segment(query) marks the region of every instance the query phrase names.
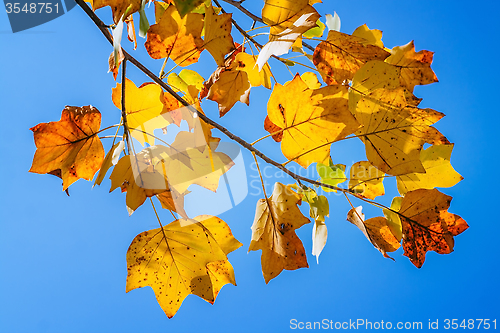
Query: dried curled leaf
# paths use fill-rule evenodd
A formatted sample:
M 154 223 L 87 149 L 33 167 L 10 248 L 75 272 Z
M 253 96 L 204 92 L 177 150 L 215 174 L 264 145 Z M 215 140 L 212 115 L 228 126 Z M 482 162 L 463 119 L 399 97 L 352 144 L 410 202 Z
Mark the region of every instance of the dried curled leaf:
M 371 218 L 365 221 L 365 216 L 362 212 L 362 207 L 360 206 L 350 210 L 347 216 L 347 220 L 357 226 L 376 248 L 382 253 L 384 257 L 392 259 L 387 253 L 396 251 L 400 246 L 399 242 L 392 232 L 387 222 L 387 219 L 383 217 L 379 217 Z
M 264 278 L 266 283 L 280 274 L 283 269 L 289 270 L 293 270 L 304 267 L 308 267 L 305 251 L 301 241 L 296 234 L 295 230 L 310 222 L 300 211 L 297 205 L 300 203 L 300 197 L 292 190 L 286 186 L 276 182 L 273 193 L 270 198 L 260 199 L 257 204 L 256 213 L 252 229 L 252 239 L 249 247 L 249 251 L 253 251 L 262 250 L 261 262 Z
M 224 285 L 228 283 L 236 285 L 232 266 L 227 259 L 227 254 L 239 248 L 242 244 L 235 239 L 226 223 L 216 217 L 203 215 L 197 217 L 193 220 L 185 219 L 175 221 L 161 228 L 146 231 L 136 236 L 132 242 L 127 252 L 127 260 L 128 272 L 126 288 L 126 292 L 142 287 L 149 286 L 154 290 L 157 301 L 167 316 L 172 319 L 186 297 L 190 294 L 196 295 L 213 304 L 220 289 Z
M 208 50 L 213 57 L 218 66 L 224 66 L 224 56 L 234 49 L 234 43 L 231 34 L 232 25 L 231 20 L 232 14 L 226 13 L 219 15 L 215 14 L 213 7 L 209 6 L 206 10 L 205 19 L 205 34 L 203 47 Z
M 63 180 L 63 190 L 67 190 L 69 186 L 79 179 L 82 178 L 90 181 L 101 167 L 104 157 L 104 150 L 101 141 L 97 135 L 101 122 L 101 115 L 97 108 L 90 106 L 76 107 L 67 105 L 62 112 L 61 118 L 58 122 L 41 123 L 32 128 L 35 144 L 37 148 L 33 160 L 30 172 L 42 174 L 54 174 Z

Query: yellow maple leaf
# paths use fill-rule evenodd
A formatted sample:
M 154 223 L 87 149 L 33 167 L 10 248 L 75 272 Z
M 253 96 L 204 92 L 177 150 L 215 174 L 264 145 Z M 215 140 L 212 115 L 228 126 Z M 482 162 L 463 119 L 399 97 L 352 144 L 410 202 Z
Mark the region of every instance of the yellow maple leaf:
M 377 29 L 369 29 L 367 25 L 365 24 L 361 26 L 355 29 L 355 30 L 352 34 L 352 36 L 363 38 L 366 42 L 365 43 L 377 46 L 383 49 L 384 45 L 381 39 L 382 39 L 382 31 L 381 31 Z
M 187 66 L 198 61 L 203 43 L 201 38 L 201 34 L 203 27 L 203 15 L 195 13 L 189 13 L 181 18 L 181 17 L 175 6 L 170 5 L 163 14 L 157 24 L 152 25 L 147 33 L 147 40 L 145 44 L 146 49 L 151 57 L 155 59 L 159 59 L 167 57 L 171 58 L 175 63 L 181 66 Z M 159 7 L 158 3 L 154 3 Z
M 315 11 L 311 5 L 322 1 L 314 0 L 265 0 L 265 4 L 262 10 L 262 18 L 265 24 L 270 25 L 270 35 L 277 35 L 286 29 L 291 27 L 296 20 L 303 14 L 307 12 Z
M 445 145 L 435 145 L 421 151 L 420 156 L 420 160 L 425 170 L 425 173 L 416 173 L 401 175 L 397 177 L 397 184 L 398 190 L 401 195 L 405 195 L 407 192 L 419 189 L 432 189 L 436 187 L 451 187 L 455 185 L 464 178 L 454 170 L 450 162 L 451 155 L 453 148 L 453 144 Z
M 401 207 L 399 211 L 402 224 L 403 241 L 404 255 L 408 257 L 414 265 L 418 268 L 422 266 L 425 260 L 426 251 L 434 251 L 440 254 L 447 254 L 453 252 L 454 242 L 454 237 L 466 230 L 469 226 L 460 216 L 447 212 L 452 198 L 436 190 L 419 189 L 414 191 L 408 192 L 402 200 Z
M 234 49 L 234 43 L 231 34 L 232 25 L 231 20 L 232 14 L 225 13 L 220 15 L 215 14 L 212 5 L 206 9 L 205 18 L 205 34 L 203 47 L 208 50 L 213 57 L 218 66 L 224 66 L 224 56 Z
M 61 118 L 58 122 L 41 123 L 32 128 L 35 144 L 37 148 L 33 160 L 30 172 L 42 174 L 54 174 L 63 180 L 63 190 L 67 190 L 70 185 L 81 178 L 91 180 L 102 164 L 104 157 L 104 150 L 101 142 L 97 134 L 99 130 L 101 121 L 101 114 L 94 106 L 76 107 L 67 105 L 62 112 Z
M 158 303 L 169 318 L 173 317 L 180 307 L 185 298 L 190 294 L 196 295 L 213 304 L 221 287 L 229 282 L 236 285 L 232 267 L 227 259 L 227 254 L 239 248 L 242 244 L 235 239 L 226 223 L 217 217 L 203 215 L 197 217 L 193 220 L 184 219 L 175 221 L 161 228 L 146 231 L 136 236 L 132 242 L 127 252 L 127 261 L 128 271 L 126 287 L 126 292 L 142 287 L 149 286 L 153 289 Z
M 247 53 L 241 52 L 236 55 L 234 61 L 230 64 L 230 69 L 235 70 L 243 71 L 247 73 L 249 82 L 252 87 L 263 86 L 271 90 L 271 76 L 272 76 L 269 65 L 266 63 L 261 71 L 256 66 L 256 57 Z
M 413 91 L 415 85 L 423 85 L 438 82 L 437 77 L 430 66 L 433 60 L 433 54 L 435 53 L 425 50 L 415 52 L 414 42 L 413 41 L 403 46 L 393 48 L 392 53 L 385 61 L 390 64 L 397 66 L 399 73 L 400 84 L 411 91 Z
M 170 122 L 165 118 L 159 116 L 164 112 L 163 95 L 163 91 L 159 85 L 151 83 L 143 84 L 139 88 L 130 80 L 126 78 L 125 87 L 125 109 L 127 117 L 127 124 L 131 132 L 132 137 L 138 140 L 143 146 L 145 142 L 150 144 L 154 143 L 153 133 L 155 129 L 166 127 Z M 113 102 L 117 108 L 121 109 L 122 89 L 122 83 L 118 83 L 116 87 L 112 89 L 112 98 Z
M 91 4 L 94 11 L 98 9 L 102 8 L 106 6 L 110 6 L 112 13 L 114 23 L 117 24 L 126 12 L 128 17 L 135 12 L 139 11 L 141 6 L 142 0 L 93 0 L 87 2 L 91 3 Z M 126 19 L 126 17 L 123 18 Z
M 326 163 L 330 156 L 330 144 L 354 132 L 359 128 L 359 124 L 348 110 L 347 87 L 338 85 L 326 87 L 314 90 L 308 88 L 300 76 L 296 75 L 292 81 L 284 86 L 276 84 L 268 102 L 268 116 L 270 121 L 283 130 L 283 137 L 281 143 L 282 152 L 289 160 L 293 160 L 306 169 L 313 162 Z
M 366 39 L 331 30 L 326 40 L 321 42 L 316 48 L 313 55 L 313 62 L 322 76 L 325 83 L 330 84 L 342 83 L 346 80 L 351 80 L 356 72 L 367 62 L 373 60 L 383 60 L 391 54 L 378 46 L 371 45 Z
M 350 170 L 350 174 L 349 189 L 365 197 L 370 199 L 374 199 L 375 197 L 384 195 L 385 193 L 383 182 L 385 174 L 379 170 L 368 161 L 361 161 L 352 165 Z
M 356 118 L 363 126 L 356 133 L 365 144 L 367 159 L 381 171 L 395 176 L 410 173 L 423 173 L 425 170 L 420 160 L 420 152 L 424 143 L 435 144 L 448 143 L 447 139 L 431 125 L 441 119 L 445 115 L 431 109 L 420 109 L 406 104 L 403 87 L 395 90 L 379 89 L 364 97 L 359 101 L 355 113 Z
M 299 195 L 288 187 L 280 183 L 276 183 L 274 189 L 273 193 L 270 198 L 260 199 L 257 204 L 256 212 L 254 222 L 252 226 L 252 239 L 249 247 L 249 251 L 253 251 L 262 250 L 261 262 L 264 278 L 266 283 L 280 274 L 283 269 L 289 270 L 293 270 L 304 267 L 308 267 L 305 251 L 301 241 L 296 234 L 295 230 L 310 222 L 300 211 L 297 205 L 301 202 Z

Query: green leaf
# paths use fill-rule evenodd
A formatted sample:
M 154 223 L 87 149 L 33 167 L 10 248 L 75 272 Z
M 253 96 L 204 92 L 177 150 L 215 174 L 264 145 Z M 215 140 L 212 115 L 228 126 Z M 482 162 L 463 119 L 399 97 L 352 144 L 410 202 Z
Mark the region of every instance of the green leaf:
M 399 215 L 394 212 L 399 212 L 403 197 L 394 197 L 390 207 L 391 210 L 383 209 L 383 213 L 387 220 L 387 224 L 391 231 L 398 241 L 401 241 L 402 237 L 402 226 L 401 221 Z

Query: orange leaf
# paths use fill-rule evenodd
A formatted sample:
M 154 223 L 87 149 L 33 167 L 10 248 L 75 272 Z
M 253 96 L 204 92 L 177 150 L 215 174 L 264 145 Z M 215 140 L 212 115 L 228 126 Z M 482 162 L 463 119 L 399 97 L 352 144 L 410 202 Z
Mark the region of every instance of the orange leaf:
M 70 185 L 80 178 L 91 180 L 95 174 L 100 168 L 104 158 L 104 150 L 101 142 L 96 134 L 99 130 L 101 121 L 101 115 L 97 108 L 90 106 L 77 107 L 66 106 L 61 115 L 61 120 L 57 122 L 41 123 L 32 128 L 37 149 L 34 156 L 30 172 L 42 174 L 53 174 L 63 179 L 63 190 L 67 190 Z
M 282 128 L 274 124 L 269 118 L 269 116 L 266 116 L 264 123 L 264 129 L 267 131 L 271 134 L 272 134 L 272 138 L 277 142 L 281 142 L 283 137 L 283 135 Z M 281 131 L 280 130 L 282 131 L 280 132 L 277 131 Z M 275 133 L 275 132 L 279 132 L 277 133 Z
M 403 199 L 401 205 L 399 212 L 402 225 L 404 255 L 408 257 L 415 266 L 419 268 L 424 264 L 426 251 L 434 251 L 440 254 L 447 254 L 453 252 L 454 242 L 454 237 L 466 230 L 468 227 L 467 223 L 458 215 L 452 214 L 447 211 L 449 207 L 452 197 L 444 194 L 435 189 L 432 190 L 421 189 L 408 192 Z
M 393 48 L 392 53 L 385 61 L 390 64 L 397 66 L 399 72 L 400 84 L 405 87 L 406 87 L 411 91 L 413 91 L 415 85 L 424 85 L 436 82 L 438 82 L 437 77 L 430 66 L 433 60 L 433 52 L 423 50 L 416 53 L 414 43 L 412 40 L 411 42 L 403 46 Z
M 380 47 L 371 44 L 363 38 L 349 35 L 332 30 L 329 33 L 327 39 L 319 44 L 316 48 L 313 55 L 313 62 L 322 76 L 325 83 L 330 84 L 340 84 L 345 80 L 351 80 L 358 69 L 367 62 L 371 60 L 383 60 L 391 54 Z
M 396 251 L 400 246 L 399 242 L 392 232 L 385 217 L 377 217 L 371 218 L 365 221 L 365 216 L 361 211 L 361 206 L 349 210 L 347 220 L 357 226 L 374 246 L 377 249 L 382 253 L 384 257 L 392 259 L 387 253 Z

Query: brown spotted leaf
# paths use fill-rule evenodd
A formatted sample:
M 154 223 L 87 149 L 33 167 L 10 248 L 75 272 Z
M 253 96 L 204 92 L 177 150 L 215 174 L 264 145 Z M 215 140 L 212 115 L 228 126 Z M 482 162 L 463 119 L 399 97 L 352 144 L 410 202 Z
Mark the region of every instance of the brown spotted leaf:
M 339 85 L 333 85 L 318 89 L 310 89 L 300 76 L 296 75 L 292 81 L 284 85 L 276 84 L 268 102 L 268 115 L 270 122 L 283 129 L 283 138 L 281 142 L 281 148 L 285 157 L 296 162 L 306 169 L 313 162 L 326 163 L 330 156 L 330 144 L 341 139 L 354 132 L 359 128 L 359 124 L 348 110 L 347 87 Z
M 327 39 L 319 44 L 316 48 L 313 55 L 313 62 L 322 76 L 325 83 L 330 84 L 341 84 L 345 80 L 351 80 L 356 72 L 367 62 L 373 60 L 383 60 L 391 54 L 378 46 L 372 45 L 366 39 L 346 34 L 332 30 L 329 33 Z
M 293 270 L 304 267 L 308 267 L 305 251 L 301 241 L 296 234 L 295 230 L 310 222 L 300 211 L 297 205 L 301 202 L 299 195 L 288 187 L 280 183 L 276 183 L 271 197 L 267 199 L 260 199 L 257 204 L 256 213 L 252 229 L 252 239 L 249 247 L 249 251 L 253 251 L 262 250 L 261 262 L 264 278 L 266 283 L 280 274 L 283 269 L 289 270 Z
M 402 225 L 404 255 L 408 257 L 415 266 L 419 268 L 424 264 L 426 252 L 430 251 L 434 251 L 440 254 L 448 254 L 453 251 L 454 243 L 454 237 L 466 230 L 468 227 L 467 223 L 459 216 L 448 212 L 452 197 L 444 194 L 435 189 L 432 190 L 422 189 L 408 192 L 402 200 L 401 207 L 399 213 Z
M 164 12 L 157 24 L 152 25 L 147 33 L 147 40 L 145 44 L 146 49 L 151 57 L 155 59 L 159 59 L 169 57 L 177 64 L 181 66 L 187 66 L 198 61 L 203 43 L 201 38 L 201 34 L 203 27 L 203 15 L 195 13 L 190 13 L 181 18 L 179 13 L 174 6 L 170 5 Z M 157 2 L 155 6 L 160 6 Z
M 101 141 L 97 135 L 101 122 L 101 115 L 97 108 L 90 106 L 76 107 L 67 105 L 62 112 L 61 118 L 58 122 L 41 123 L 32 128 L 35 144 L 37 148 L 33 160 L 30 172 L 42 174 L 54 174 L 63 180 L 63 190 L 67 190 L 70 185 L 81 178 L 91 180 L 95 174 L 100 168 L 104 159 L 104 150 Z
M 227 254 L 239 248 L 242 244 L 235 239 L 226 223 L 216 217 L 203 215 L 197 217 L 193 220 L 185 219 L 177 220 L 161 228 L 146 231 L 138 235 L 132 242 L 127 252 L 127 259 L 128 273 L 126 287 L 127 292 L 137 288 L 148 286 L 152 288 L 159 304 L 169 318 L 173 317 L 186 297 L 190 294 L 196 295 L 213 304 L 221 287 L 229 282 L 235 285 L 233 268 L 227 259 Z

